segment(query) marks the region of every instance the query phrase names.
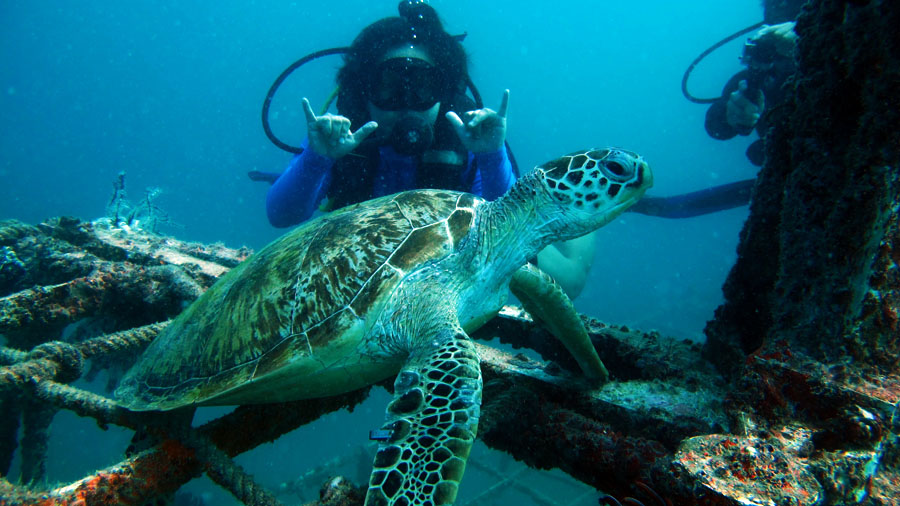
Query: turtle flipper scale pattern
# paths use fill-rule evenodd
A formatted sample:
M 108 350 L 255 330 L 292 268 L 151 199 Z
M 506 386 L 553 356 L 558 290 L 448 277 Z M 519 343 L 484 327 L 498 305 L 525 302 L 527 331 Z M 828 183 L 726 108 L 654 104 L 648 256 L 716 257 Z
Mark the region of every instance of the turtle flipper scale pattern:
M 391 438 L 380 445 L 376 455 L 365 504 L 369 506 L 443 505 L 453 503 L 465 469 L 466 462 L 476 435 L 481 402 L 482 382 L 479 361 L 474 345 L 459 326 L 441 332 L 433 346 L 413 352 L 395 381 L 394 398 L 387 408 L 384 430 L 391 431 Z

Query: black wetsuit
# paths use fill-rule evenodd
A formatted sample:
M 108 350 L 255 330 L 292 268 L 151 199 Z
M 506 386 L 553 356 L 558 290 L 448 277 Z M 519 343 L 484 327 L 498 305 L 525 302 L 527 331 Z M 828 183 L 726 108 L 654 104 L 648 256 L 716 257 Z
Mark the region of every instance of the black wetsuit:
M 713 103 L 707 111 L 705 125 L 708 134 L 715 139 L 724 140 L 730 139 L 738 135 L 750 135 L 754 129 L 763 138 L 768 126 L 766 120 L 765 111 L 780 103 L 785 97 L 784 83 L 794 70 L 792 57 L 776 57 L 765 71 L 744 70 L 733 76 L 725 85 L 720 99 Z M 749 94 L 761 92 L 765 98 L 765 108 L 755 126 L 747 129 L 738 129 L 729 124 L 726 119 L 728 97 L 739 88 L 739 83 L 743 80 L 747 81 Z M 800 12 L 805 1 L 801 0 L 767 0 L 764 4 L 764 22 L 769 25 L 773 25 L 795 20 Z M 758 166 L 762 165 L 764 159 L 763 142 L 759 138 L 748 147 L 746 154 L 751 163 Z

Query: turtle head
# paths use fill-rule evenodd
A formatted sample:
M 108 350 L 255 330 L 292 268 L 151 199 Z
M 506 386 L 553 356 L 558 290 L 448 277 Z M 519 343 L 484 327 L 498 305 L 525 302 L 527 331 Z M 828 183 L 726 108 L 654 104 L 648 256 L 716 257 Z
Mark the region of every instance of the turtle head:
M 543 186 L 550 198 L 549 213 L 551 220 L 563 226 L 562 235 L 577 237 L 607 224 L 640 199 L 653 182 L 652 173 L 649 166 L 642 157 L 632 152 L 617 148 L 606 148 L 580 151 L 566 155 L 537 167 L 534 172 L 539 184 Z

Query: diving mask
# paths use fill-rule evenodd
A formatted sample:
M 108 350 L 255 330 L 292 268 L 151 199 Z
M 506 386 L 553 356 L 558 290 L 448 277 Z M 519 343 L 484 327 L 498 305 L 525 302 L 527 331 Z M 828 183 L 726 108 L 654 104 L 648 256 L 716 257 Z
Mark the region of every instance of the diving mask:
M 441 75 L 437 68 L 422 59 L 405 57 L 399 57 L 386 60 L 378 65 L 373 73 L 368 89 L 368 98 L 371 103 L 380 109 L 390 111 L 410 110 L 417 111 L 427 110 L 440 100 L 441 82 Z

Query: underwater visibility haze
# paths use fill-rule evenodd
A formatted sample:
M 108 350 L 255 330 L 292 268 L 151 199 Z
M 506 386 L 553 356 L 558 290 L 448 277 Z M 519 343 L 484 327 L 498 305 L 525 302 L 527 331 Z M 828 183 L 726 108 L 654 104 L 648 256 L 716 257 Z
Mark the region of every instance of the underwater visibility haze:
M 87 2 L 47 5 L 13 1 L 5 4 L 0 49 L 0 126 L 0 216 L 35 223 L 59 214 L 91 219 L 103 216 L 117 174 L 125 171 L 128 197 L 138 202 L 149 187 L 161 190 L 156 201 L 173 223 L 159 229 L 178 238 L 259 248 L 284 232 L 269 226 L 264 213 L 265 183 L 254 183 L 245 176 L 249 170 L 282 171 L 291 156 L 270 144 L 260 127 L 259 112 L 267 88 L 284 67 L 313 50 L 348 45 L 362 27 L 381 17 L 396 15 L 396 2 L 341 2 L 318 6 L 308 2 L 198 2 L 187 5 L 168 2 Z M 465 33 L 472 77 L 488 107 L 497 108 L 503 89 L 511 89 L 508 138 L 522 171 L 576 149 L 614 145 L 641 153 L 654 167 L 657 179 L 651 195 L 670 195 L 753 177 L 756 171 L 742 153 L 754 136 L 722 142 L 709 138 L 703 128 L 704 107 L 687 102 L 680 94 L 680 77 L 695 55 L 721 38 L 762 18 L 757 0 L 738 2 L 638 2 L 630 3 L 433 1 L 449 33 Z M 695 340 L 720 299 L 720 285 L 733 261 L 738 232 L 748 209 L 744 208 L 686 220 L 667 220 L 628 215 L 600 232 L 598 254 L 587 290 L 576 303 L 580 311 L 611 321 L 682 334 Z M 272 123 L 277 135 L 296 144 L 306 135 L 300 99 L 307 95 L 318 109 L 333 88 L 340 57 L 332 56 L 306 65 L 289 78 L 272 103 Z M 714 53 L 695 70 L 691 83 L 694 94 L 712 97 L 739 67 L 740 39 Z
M 62 214 L 88 220 L 102 217 L 121 172 L 129 200 L 137 203 L 149 195 L 168 219 L 157 231 L 185 240 L 259 249 L 286 231 L 270 227 L 265 214 L 266 184 L 249 180 L 247 171 L 282 171 L 292 156 L 269 143 L 260 125 L 260 105 L 271 82 L 291 62 L 315 50 L 348 45 L 368 23 L 397 13 L 397 1 L 144 1 L 31 2 L 6 0 L 0 11 L 0 218 L 35 223 Z M 710 139 L 703 126 L 706 107 L 690 103 L 681 96 L 680 83 L 684 70 L 701 51 L 728 35 L 763 19 L 759 0 L 602 2 L 582 0 L 568 2 L 433 0 L 448 32 L 468 34 L 463 43 L 470 57 L 470 73 L 487 107 L 497 108 L 504 88 L 511 90 L 507 138 L 522 171 L 566 153 L 592 147 L 617 146 L 640 153 L 653 167 L 655 184 L 647 195 L 672 195 L 755 177 L 757 170 L 743 153 L 756 134 L 723 142 Z M 675 220 L 627 213 L 598 233 L 598 252 L 585 290 L 574 303 L 579 311 L 602 320 L 701 342 L 703 326 L 722 301 L 721 285 L 734 262 L 739 230 L 748 214 L 747 206 L 709 215 Z M 344 412 L 237 459 L 266 483 L 287 482 L 295 474 L 362 443 L 368 426 L 346 430 L 361 415 L 380 421 L 387 394 L 379 392 L 352 416 Z M 306 65 L 285 82 L 271 106 L 272 127 L 280 137 L 295 145 L 306 135 L 301 99 L 308 96 L 317 111 L 331 91 L 341 57 L 331 56 Z M 87 422 L 65 412 L 54 423 L 54 444 L 61 448 L 87 437 L 97 446 L 97 461 L 59 458 L 48 463 L 49 475 L 62 481 L 80 478 L 89 468 L 111 465 L 115 449 L 127 444 L 130 432 L 115 429 L 99 438 Z M 742 37 L 711 54 L 693 73 L 689 87 L 696 95 L 715 96 L 738 69 Z M 208 499 L 224 493 L 211 486 Z

